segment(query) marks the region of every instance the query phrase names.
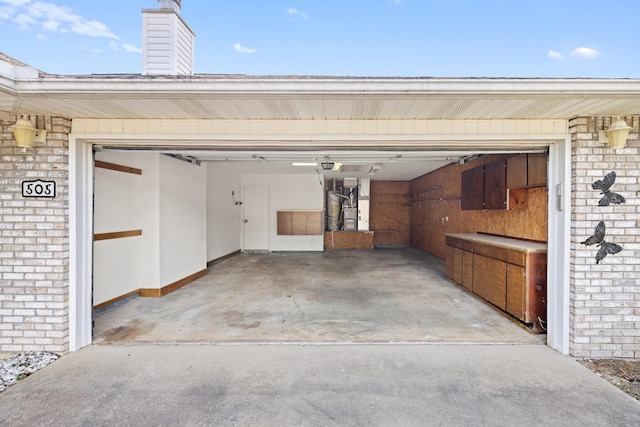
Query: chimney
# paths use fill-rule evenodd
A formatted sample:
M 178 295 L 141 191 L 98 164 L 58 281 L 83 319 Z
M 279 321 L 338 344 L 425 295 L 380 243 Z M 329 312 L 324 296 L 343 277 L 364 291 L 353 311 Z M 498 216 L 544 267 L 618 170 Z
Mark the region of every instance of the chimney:
M 142 61 L 142 75 L 193 75 L 194 42 L 195 34 L 183 19 L 179 13 L 181 6 L 181 0 L 158 0 L 159 9 L 142 9 L 143 20 Z

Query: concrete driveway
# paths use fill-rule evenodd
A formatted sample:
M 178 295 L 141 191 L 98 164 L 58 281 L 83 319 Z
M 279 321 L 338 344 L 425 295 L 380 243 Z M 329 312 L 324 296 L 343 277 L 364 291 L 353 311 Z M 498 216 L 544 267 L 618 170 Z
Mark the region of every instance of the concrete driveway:
M 166 345 L 92 346 L 67 355 L 0 394 L 0 426 L 83 426 L 92 425 L 125 426 L 334 426 L 426 426 L 640 426 L 640 403 L 620 391 L 573 360 L 541 345 L 417 345 L 372 345 Z

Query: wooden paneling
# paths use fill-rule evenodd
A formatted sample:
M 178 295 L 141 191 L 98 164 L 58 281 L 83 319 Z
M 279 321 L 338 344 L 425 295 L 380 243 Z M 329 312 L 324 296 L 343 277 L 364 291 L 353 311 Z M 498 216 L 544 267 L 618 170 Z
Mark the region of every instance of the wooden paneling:
M 409 187 L 409 182 L 385 181 L 371 181 L 370 193 L 370 220 L 369 229 L 375 232 L 374 237 L 374 245 L 378 246 L 385 245 L 408 245 L 410 242 L 410 222 L 415 221 L 410 216 L 410 201 L 408 197 Z M 415 218 L 416 221 L 421 221 L 421 218 Z
M 103 161 L 95 160 L 95 167 L 105 169 L 116 171 L 133 174 L 142 175 L 142 170 L 137 168 L 130 167 Z
M 547 186 L 527 188 L 527 205 L 525 209 L 517 210 L 493 210 L 487 211 L 461 210 L 461 177 L 463 171 L 506 157 L 497 155 L 482 157 L 466 164 L 453 163 L 414 180 L 409 184 L 410 195 L 418 194 L 431 189 L 438 189 L 433 195 L 434 200 L 428 203 L 412 203 L 410 207 L 411 229 L 409 244 L 440 258 L 445 259 L 445 233 L 470 233 L 481 232 L 540 241 L 547 241 Z M 441 220 L 447 218 L 446 222 Z
M 306 211 L 307 231 L 307 235 L 323 235 L 323 223 L 322 212 L 318 211 Z
M 142 236 L 142 230 L 127 230 L 129 231 L 112 232 L 106 233 L 102 233 L 94 234 L 94 241 L 98 241 L 116 239 L 129 237 Z
M 321 211 L 277 211 L 277 235 L 323 235 L 322 213 Z
M 277 235 L 293 235 L 292 218 L 292 212 L 286 211 L 277 211 Z
M 364 231 L 360 232 L 354 231 L 333 231 L 335 232 L 327 231 L 324 234 L 324 249 L 327 250 L 352 249 L 366 249 L 370 250 L 373 249 L 374 241 L 374 232 L 370 231 Z
M 295 211 L 291 213 L 292 217 L 291 224 L 292 230 L 291 235 L 308 235 L 307 228 L 307 219 L 306 212 Z

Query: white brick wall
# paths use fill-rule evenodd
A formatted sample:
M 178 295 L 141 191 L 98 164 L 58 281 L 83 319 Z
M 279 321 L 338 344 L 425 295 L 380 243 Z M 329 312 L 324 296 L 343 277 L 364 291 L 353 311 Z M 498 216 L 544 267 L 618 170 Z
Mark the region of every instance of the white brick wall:
M 570 288 L 570 353 L 575 356 L 589 358 L 640 358 L 640 264 L 640 173 L 640 144 L 639 135 L 640 117 L 625 117 L 627 124 L 633 127 L 626 148 L 614 149 L 604 146 L 598 140 L 598 131 L 607 128 L 610 122 L 610 118 L 582 117 L 570 120 L 570 131 L 572 139 L 572 234 Z M 596 247 L 584 245 L 580 243 L 592 234 L 596 225 L 600 220 L 604 220 L 607 230 L 605 239 L 623 246 L 623 252 L 605 257 L 598 265 L 595 260 Z M 617 178 L 612 190 L 625 196 L 626 204 L 603 207 L 598 206 L 601 195 L 591 188 L 591 183 L 615 170 Z
M 71 127 L 71 121 L 63 118 L 33 116 L 32 121 L 48 131 L 47 142 L 43 144 L 35 143 L 32 148 L 23 149 L 16 146 L 10 126 L 15 122 L 0 121 L 0 352 L 13 352 L 33 350 L 43 350 L 61 353 L 68 351 L 69 323 L 69 231 L 68 200 L 68 137 Z M 21 192 L 21 181 L 41 178 L 45 180 L 54 180 L 57 184 L 57 195 L 55 199 L 23 198 Z

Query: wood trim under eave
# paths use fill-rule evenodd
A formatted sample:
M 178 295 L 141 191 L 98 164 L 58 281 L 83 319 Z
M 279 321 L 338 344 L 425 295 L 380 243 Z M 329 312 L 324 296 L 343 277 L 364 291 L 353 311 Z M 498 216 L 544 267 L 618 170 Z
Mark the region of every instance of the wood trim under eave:
M 111 163 L 98 160 L 95 160 L 95 167 L 105 169 L 134 174 L 138 175 L 142 175 L 142 170 L 140 169 Z
M 142 230 L 129 230 L 127 231 L 115 232 L 94 234 L 94 241 L 108 240 L 122 238 L 138 236 L 142 236 Z
M 161 297 L 182 287 L 208 274 L 208 269 L 204 269 L 200 271 L 175 282 L 165 286 L 161 288 L 143 288 L 139 289 L 140 295 L 142 297 Z

